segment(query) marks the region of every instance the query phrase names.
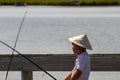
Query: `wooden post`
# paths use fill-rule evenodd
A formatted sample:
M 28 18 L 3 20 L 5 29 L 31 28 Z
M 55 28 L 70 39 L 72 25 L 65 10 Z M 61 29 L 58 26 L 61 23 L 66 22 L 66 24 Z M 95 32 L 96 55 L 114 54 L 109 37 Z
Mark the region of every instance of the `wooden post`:
M 21 72 L 22 80 L 33 80 L 33 75 L 32 71 L 23 71 Z

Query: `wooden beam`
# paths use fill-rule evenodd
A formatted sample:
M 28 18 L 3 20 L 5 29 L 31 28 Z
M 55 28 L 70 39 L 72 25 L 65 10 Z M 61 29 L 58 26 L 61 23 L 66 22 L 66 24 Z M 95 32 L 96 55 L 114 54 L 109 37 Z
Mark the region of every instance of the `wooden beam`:
M 27 57 L 31 60 L 33 61 L 41 67 L 48 71 L 68 71 L 72 70 L 73 66 L 74 68 L 74 63 L 76 58 L 77 57 L 71 54 L 31 54 L 29 55 L 24 55 Z M 90 55 L 91 59 L 91 70 L 94 71 L 120 71 L 120 54 L 92 54 L 94 55 Z M 39 69 L 27 60 L 19 55 L 14 55 L 14 57 L 12 61 L 12 65 L 11 66 L 10 71 L 23 71 L 21 70 L 30 71 L 42 71 Z M 10 58 L 10 55 L 0 55 L 0 71 L 6 71 L 7 69 Z

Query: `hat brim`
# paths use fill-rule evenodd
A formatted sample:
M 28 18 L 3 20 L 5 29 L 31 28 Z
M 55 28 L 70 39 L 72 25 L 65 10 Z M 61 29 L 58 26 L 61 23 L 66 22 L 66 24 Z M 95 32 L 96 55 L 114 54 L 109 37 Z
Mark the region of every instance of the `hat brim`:
M 69 41 L 81 47 L 86 48 L 84 46 L 74 41 L 73 38 L 69 38 Z
M 79 46 L 87 49 L 92 50 L 92 48 L 87 48 L 83 46 L 83 45 L 78 43 L 74 41 L 74 38 L 69 38 L 69 41 Z

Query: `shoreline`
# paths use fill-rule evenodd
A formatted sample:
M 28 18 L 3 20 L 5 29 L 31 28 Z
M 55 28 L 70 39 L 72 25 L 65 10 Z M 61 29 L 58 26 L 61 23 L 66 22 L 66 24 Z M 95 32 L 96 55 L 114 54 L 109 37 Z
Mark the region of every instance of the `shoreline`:
M 68 8 L 115 8 L 120 7 L 120 5 L 116 6 L 67 6 L 53 5 L 29 5 L 23 6 L 9 5 L 0 5 L 0 9 L 2 7 L 7 7 L 5 8 L 10 7 L 17 7 L 15 8 L 20 7 L 45 7 L 43 8 L 47 7 L 51 7 L 55 8 L 53 7 L 60 8 L 58 7 L 63 8 L 61 7 L 65 8 L 63 7 Z
M 56 0 L 58 1 L 54 0 L 42 1 L 43 0 L 38 1 L 36 0 L 32 1 L 32 0 L 25 1 L 21 0 L 23 1 L 19 0 L 17 1 L 11 0 L 9 1 L 0 1 L 0 5 L 14 5 L 19 6 L 34 5 L 45 5 L 60 6 L 116 6 L 120 5 L 120 1 L 117 1 L 113 0 L 109 1 L 97 0 L 99 1 L 94 0 L 90 1 L 90 0 L 83 1 L 85 0 Z

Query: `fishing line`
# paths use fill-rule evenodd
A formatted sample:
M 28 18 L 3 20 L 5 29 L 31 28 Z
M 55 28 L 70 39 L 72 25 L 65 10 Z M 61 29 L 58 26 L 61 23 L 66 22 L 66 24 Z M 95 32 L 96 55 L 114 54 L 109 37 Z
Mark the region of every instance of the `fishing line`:
M 7 80 L 8 76 L 8 73 L 10 69 L 12 61 L 12 59 L 14 55 L 12 54 L 14 54 L 14 50 L 16 47 L 19 36 L 21 31 L 24 20 L 27 13 L 26 11 L 25 13 L 20 26 L 19 29 L 17 36 L 15 41 L 14 48 L 10 57 L 10 61 L 8 67 L 6 75 L 5 80 Z
M 58 80 L 50 74 L 45 70 L 33 61 L 24 55 L 19 52 L 15 49 L 13 48 L 9 45 L 2 41 L 0 41 L 0 42 L 8 47 L 13 50 L 26 59 L 38 68 L 44 72 L 48 75 L 55 80 Z

